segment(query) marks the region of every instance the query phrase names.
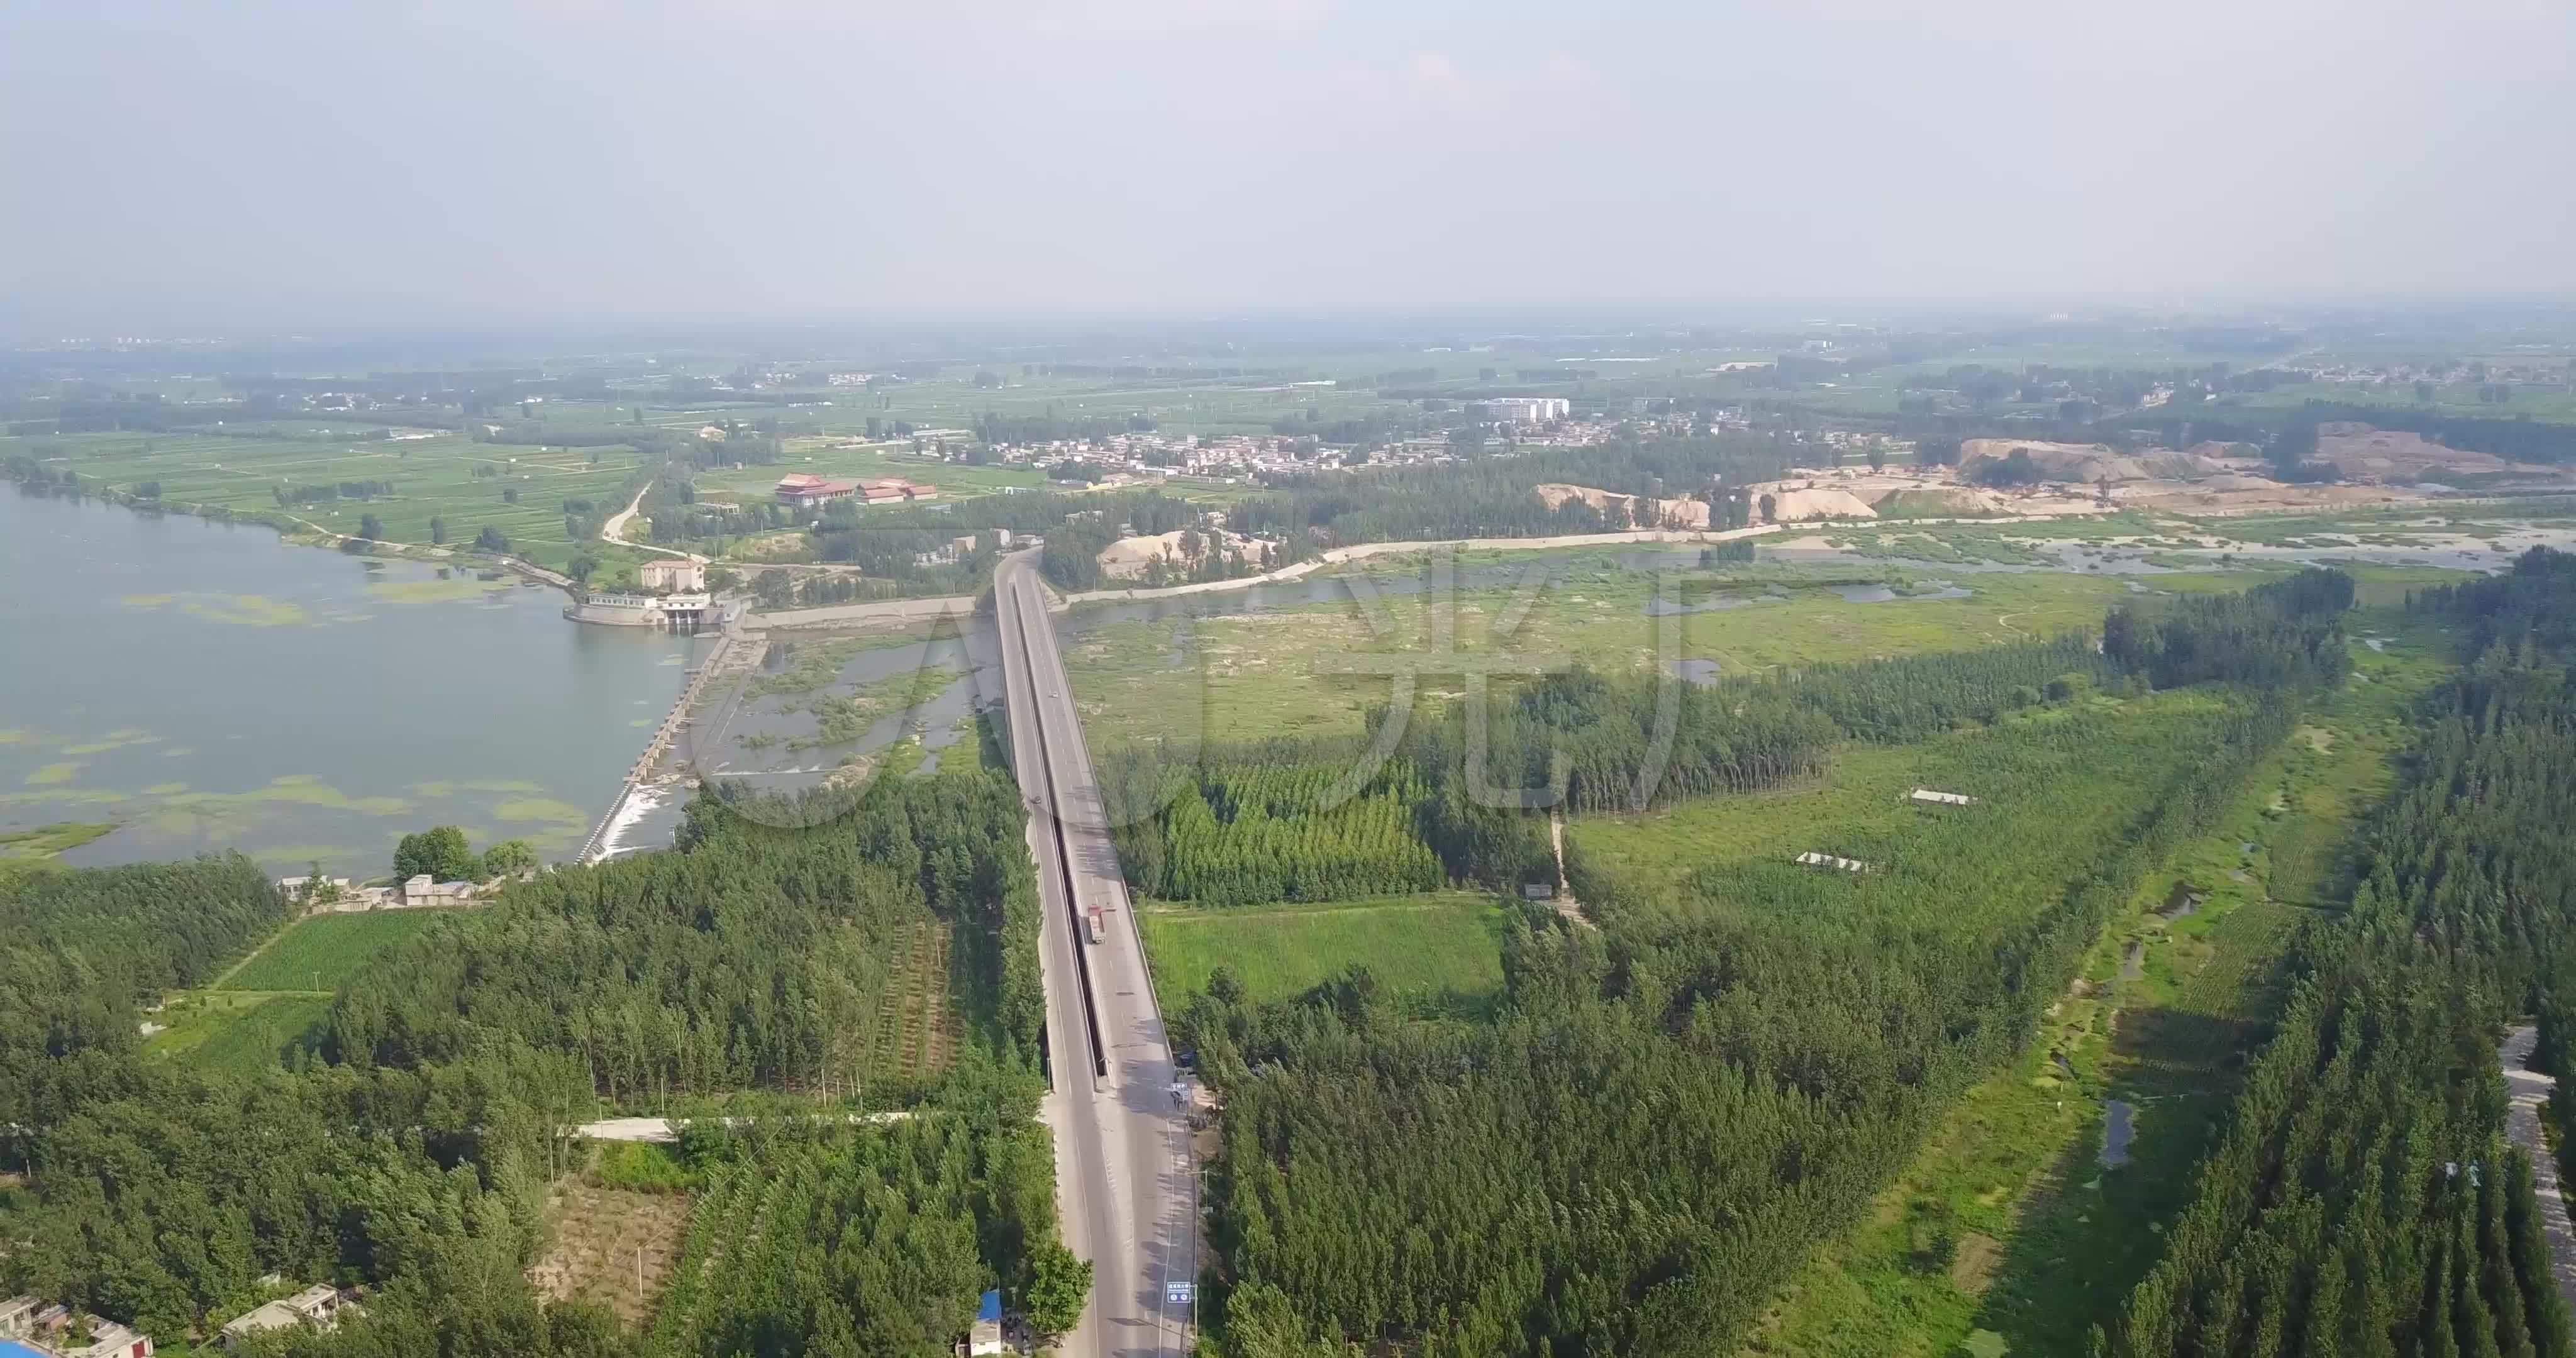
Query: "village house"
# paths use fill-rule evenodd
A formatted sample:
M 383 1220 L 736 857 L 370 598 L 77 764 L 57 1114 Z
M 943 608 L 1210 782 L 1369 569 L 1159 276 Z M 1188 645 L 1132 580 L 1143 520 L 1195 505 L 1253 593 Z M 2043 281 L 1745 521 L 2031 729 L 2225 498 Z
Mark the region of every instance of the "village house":
M 810 473 L 792 473 L 781 478 L 775 488 L 775 498 L 779 503 L 793 507 L 811 507 L 853 496 L 858 490 L 856 483 L 830 480 Z
M 129 1327 L 95 1315 L 75 1313 L 61 1304 L 46 1304 L 31 1296 L 17 1296 L 0 1303 L 0 1358 L 151 1358 L 155 1351 L 153 1339 Z
M 229 1349 L 252 1335 L 304 1325 L 326 1330 L 334 1328 L 345 1299 L 339 1289 L 327 1284 L 307 1288 L 289 1297 L 269 1302 L 226 1323 L 221 1330 L 222 1343 Z
M 403 905 L 408 908 L 459 906 L 469 903 L 474 897 L 476 888 L 473 883 L 462 881 L 434 882 L 428 874 L 417 874 L 403 883 Z
M 864 481 L 858 484 L 859 492 L 868 504 L 884 504 L 905 502 L 935 497 L 938 492 L 935 486 L 910 482 L 899 478 Z
M 1011 1350 L 1003 1332 L 1001 1295 L 998 1290 L 988 1290 L 982 1294 L 976 1319 L 970 1329 L 968 1341 L 959 1349 L 971 1358 L 1006 1354 Z
M 345 890 L 335 899 L 316 906 L 317 910 L 332 913 L 360 913 L 372 910 L 402 908 L 404 901 L 400 888 L 377 886 L 356 886 Z
M 685 559 L 659 558 L 643 563 L 637 570 L 642 587 L 648 591 L 690 593 L 702 592 L 706 587 L 705 566 L 701 562 Z
M 870 505 L 903 503 L 935 497 L 939 493 L 936 486 L 895 478 L 876 479 L 856 482 L 832 480 L 810 473 L 792 473 L 781 478 L 775 488 L 775 497 L 779 503 L 795 507 L 811 507 L 844 499 L 857 498 Z

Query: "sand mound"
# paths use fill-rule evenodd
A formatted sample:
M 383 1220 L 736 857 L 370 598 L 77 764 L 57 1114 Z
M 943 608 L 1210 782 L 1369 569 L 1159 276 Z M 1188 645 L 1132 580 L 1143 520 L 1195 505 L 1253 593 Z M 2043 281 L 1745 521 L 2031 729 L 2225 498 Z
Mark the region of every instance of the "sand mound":
M 1597 510 L 1606 511 L 1615 503 L 1628 511 L 1631 525 L 1637 528 L 1704 529 L 1710 527 L 1710 508 L 1706 503 L 1685 499 L 1653 499 L 1563 483 L 1548 483 L 1535 486 L 1535 492 L 1551 510 L 1570 500 L 1579 500 Z
M 2460 476 L 2486 475 L 2521 470 L 2513 463 L 2486 453 L 2452 448 L 2410 432 L 2379 430 L 2367 425 L 2348 422 L 2331 422 L 2318 425 L 2318 458 L 2333 464 L 2346 480 L 2407 482 L 2444 473 Z
M 2196 488 L 2211 491 L 2276 491 L 2283 488 L 2282 483 L 2263 477 L 2231 473 L 2225 473 L 2203 479 L 2196 483 Z
M 2026 452 L 2047 480 L 2091 484 L 2106 480 L 2120 482 L 2153 479 L 2153 474 L 2135 458 L 2125 457 L 2100 444 L 2083 445 L 2007 439 L 1973 439 L 1962 442 L 1961 475 L 1970 477 L 1984 464 L 2005 462 L 2016 451 Z
M 1184 535 L 1191 530 L 1177 530 L 1159 535 L 1140 535 L 1123 538 L 1103 549 L 1097 557 L 1104 575 L 1115 579 L 1132 579 L 1144 577 L 1154 560 L 1162 559 L 1176 566 L 1186 566 L 1190 560 L 1183 548 Z M 1202 554 L 1223 553 L 1239 549 L 1252 553 L 1251 539 L 1217 530 L 1198 530 Z
M 1774 484 L 1749 487 L 1755 493 L 1758 519 L 1758 507 L 1766 495 L 1773 503 L 1767 522 L 1787 523 L 1815 519 L 1869 519 L 1879 517 L 1869 503 L 1848 490 L 1833 488 L 1786 489 Z
M 2243 442 L 2202 441 L 2185 450 L 2188 455 L 2207 460 L 2232 460 L 2261 459 L 2261 449 L 2255 444 Z
M 2173 481 L 2197 482 L 2230 473 L 2230 467 L 2195 452 L 2152 449 L 2140 454 L 2135 460 L 2153 479 Z

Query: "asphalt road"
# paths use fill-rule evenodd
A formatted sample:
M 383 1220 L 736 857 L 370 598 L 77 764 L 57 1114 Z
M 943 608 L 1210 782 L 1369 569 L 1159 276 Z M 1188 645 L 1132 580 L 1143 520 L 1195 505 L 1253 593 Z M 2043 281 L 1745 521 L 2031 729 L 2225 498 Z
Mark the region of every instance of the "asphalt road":
M 1169 1094 L 1176 1073 L 1066 677 L 1030 552 L 1005 559 L 995 580 L 1013 761 L 1030 807 L 1030 841 L 1039 869 L 1042 905 L 1041 949 L 1053 1087 L 1043 1113 L 1055 1136 L 1059 1217 L 1067 1247 L 1094 1264 L 1094 1294 L 1082 1325 L 1058 1346 L 1070 1358 L 1152 1355 L 1186 1358 L 1192 1343 L 1192 1307 L 1172 1290 L 1196 1279 L 1195 1182 L 1185 1118 Z M 1077 921 L 1095 901 L 1105 910 L 1104 941 L 1090 944 Z

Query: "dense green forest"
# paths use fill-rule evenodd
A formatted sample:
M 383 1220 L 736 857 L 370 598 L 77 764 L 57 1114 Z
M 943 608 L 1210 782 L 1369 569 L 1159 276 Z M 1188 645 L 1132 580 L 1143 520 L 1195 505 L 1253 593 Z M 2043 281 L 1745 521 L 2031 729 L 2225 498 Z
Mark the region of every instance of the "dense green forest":
M 0 1218 L 0 1290 L 57 1296 L 176 1340 L 205 1317 L 227 1318 L 261 1299 L 265 1273 L 386 1283 L 394 1295 L 439 1295 L 483 1278 L 516 1279 L 534 1242 L 534 1167 L 545 1163 L 544 1090 L 564 1091 L 571 1066 L 507 1044 L 453 1067 L 413 1072 L 331 1070 L 242 1081 L 208 1078 L 141 1053 L 141 1012 L 167 988 L 204 982 L 285 920 L 286 901 L 249 860 L 231 856 L 180 863 L 33 873 L 0 881 L 0 1124 L 0 1165 L 27 1174 L 30 1186 Z M 522 1282 L 491 1308 L 443 1318 L 447 1332 L 513 1332 L 538 1321 Z M 595 1353 L 598 1317 L 564 1312 L 565 1348 L 531 1344 L 527 1352 Z
M 2105 659 L 2127 671 L 2144 674 L 2159 687 L 2223 680 L 2269 686 L 2341 682 L 2351 667 L 2339 620 L 2355 600 L 2353 580 L 2338 570 L 2311 568 L 2238 594 L 2199 596 L 2163 601 L 2153 610 L 2125 602 L 2106 616 L 2102 648 Z
M 1053 1244 L 1053 1148 L 1023 1099 L 972 1106 L 961 1098 L 930 1115 L 859 1137 L 785 1124 L 765 1127 L 718 1154 L 694 1210 L 674 1289 L 661 1306 L 653 1338 L 662 1353 L 720 1358 L 749 1354 L 826 1358 L 945 1353 L 1000 1265 L 1003 1283 L 1025 1285 L 1032 1262 Z
M 2299 942 L 2300 990 L 2240 1095 L 2225 1140 L 2200 1170 L 2196 1199 L 2170 1233 L 2166 1257 L 2136 1290 L 2106 1343 L 2110 1354 L 2564 1355 L 2576 1351 L 2535 1214 L 2530 1163 L 2502 1140 L 2504 1093 L 2493 1045 L 2503 1017 L 2522 1010 L 2562 1011 L 2548 979 L 2561 973 L 2576 915 L 2576 784 L 2576 681 L 2563 620 L 2576 613 L 2576 559 L 2538 549 L 2503 576 L 2421 592 L 2408 607 L 2461 629 L 2468 669 L 2428 698 L 2408 779 L 2362 837 L 2362 871 L 2346 917 L 2314 924 Z M 2564 1065 L 2563 1025 L 2544 1060 Z
M 169 987 L 200 983 L 282 923 L 287 905 L 253 865 L 235 857 L 122 869 L 40 870 L 1 882 L 0 1165 L 26 1183 L 0 1198 L 0 1293 L 32 1292 L 140 1325 L 167 1346 L 198 1337 L 282 1290 L 270 1279 L 366 1286 L 366 1307 L 329 1335 L 276 1334 L 244 1347 L 261 1355 L 810 1355 L 945 1354 L 986 1286 L 1025 1286 L 1056 1245 L 1048 1143 L 1034 1123 L 1040 1019 L 1032 898 L 1015 794 L 1001 777 L 965 768 L 835 797 L 782 801 L 718 791 L 692 805 L 680 849 L 515 882 L 486 910 L 449 917 L 342 990 L 315 1059 L 249 1076 L 213 1073 L 140 1051 L 140 1009 Z M 764 1088 L 821 1093 L 910 1099 L 911 1121 L 881 1127 L 847 1122 L 848 1099 L 767 1105 L 767 1119 L 682 1140 L 705 1197 L 660 1331 L 635 1336 L 604 1310 L 539 1300 L 526 1274 L 543 1245 L 546 1185 L 574 1165 L 563 1132 L 614 1100 Z M 886 929 L 936 919 L 950 925 L 976 1036 L 935 1086 L 869 1078 L 821 1025 L 882 977 L 869 947 Z
M 2332 662 L 2277 663 L 2311 633 L 2341 646 L 2331 608 L 2309 606 L 2323 580 L 2206 608 L 2177 601 L 2131 619 L 2172 633 L 2231 679 L 2159 695 L 2154 656 L 2100 657 L 2085 638 L 1724 684 L 1673 711 L 1675 792 L 1727 795 L 1814 770 L 1844 738 L 1923 744 L 1928 759 L 1982 797 L 1974 816 L 1925 815 L 1904 835 L 1832 848 L 1867 860 L 1867 871 L 1822 873 L 1783 861 L 1715 861 L 1650 890 L 1575 855 L 1568 868 L 1596 931 L 1539 916 L 1507 941 L 1503 1008 L 1491 1026 L 1412 1022 L 1359 970 L 1288 1002 L 1251 1007 L 1217 983 L 1177 1021 L 1225 1097 L 1222 1151 L 1208 1182 L 1225 1354 L 1324 1354 L 1385 1345 L 1424 1355 L 1696 1354 L 1727 1347 L 1820 1238 L 1850 1222 L 1957 1092 L 2024 1044 L 2100 929 L 2165 853 L 2212 822 L 2294 724 L 2304 694 L 2341 676 Z M 1526 687 L 1495 720 L 1506 772 L 1537 773 L 1557 747 L 1575 807 L 1630 807 L 1656 712 L 1653 683 L 1576 673 Z M 1463 781 L 1464 733 L 1436 720 L 1408 734 L 1402 748 L 1436 807 Z M 1463 837 L 1509 860 L 1528 851 L 1533 815 L 1481 807 Z
M 27 1128 L 40 1126 L 97 1090 L 116 1090 L 123 1067 L 139 1053 L 141 1012 L 166 989 L 203 983 L 286 920 L 287 904 L 256 865 L 236 854 L 168 864 L 148 864 L 71 873 L 52 871 L 0 875 L 0 1158 L 24 1157 Z
M 1227 1097 L 1225 1154 L 1210 1187 L 1225 1273 L 1258 1300 L 1275 1291 L 1301 1338 L 1408 1343 L 1427 1353 L 1695 1353 L 1742 1326 L 1821 1234 L 1848 1220 L 1908 1153 L 1926 1120 L 1972 1076 L 2017 1047 L 2098 926 L 2159 852 L 2225 801 L 2246 767 L 2287 729 L 2285 712 L 2214 704 L 2155 734 L 2162 757 L 2129 793 L 2128 835 L 2063 846 L 2045 830 L 2054 802 L 2105 793 L 2096 760 L 2140 754 L 2089 722 L 2036 722 L 2061 773 L 2009 821 L 1967 823 L 1859 880 L 1764 864 L 1693 882 L 1688 901 L 1641 900 L 1580 867 L 1577 891 L 1604 927 L 1522 935 L 1506 955 L 1507 1015 L 1492 1029 L 1450 1030 L 1404 1024 L 1359 981 L 1259 1011 L 1209 1001 L 1183 1018 Z
M 1215 905 L 1334 899 L 1433 888 L 1445 881 L 1439 860 L 1414 831 L 1414 814 L 1427 792 L 1408 765 L 1381 766 L 1352 783 L 1361 749 L 1350 743 L 1273 740 L 1202 749 L 1180 756 L 1151 745 L 1119 745 L 1105 751 L 1097 767 L 1121 868 L 1130 889 L 1143 895 Z
M 997 1055 L 1033 1068 L 1043 1008 L 1034 973 L 1005 959 L 1035 953 L 1034 871 L 1021 844 L 1019 799 L 1000 777 L 964 769 L 930 778 L 878 780 L 847 814 L 845 834 L 776 828 L 735 812 L 720 795 L 692 802 L 680 835 L 684 853 L 637 855 L 515 886 L 498 906 L 462 927 L 434 933 L 380 956 L 339 995 L 329 1023 L 329 1051 L 357 1067 L 446 1062 L 505 1038 L 581 1057 L 611 1101 L 646 1102 L 677 1094 L 750 1087 L 858 1093 L 874 1075 L 860 1061 L 885 981 L 889 934 L 929 913 L 985 940 L 994 977 Z

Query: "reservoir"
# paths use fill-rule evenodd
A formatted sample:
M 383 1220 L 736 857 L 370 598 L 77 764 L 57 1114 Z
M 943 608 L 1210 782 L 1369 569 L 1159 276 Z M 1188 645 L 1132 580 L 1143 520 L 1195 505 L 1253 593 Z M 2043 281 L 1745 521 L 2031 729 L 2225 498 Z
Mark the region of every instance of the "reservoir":
M 528 838 L 549 859 L 571 855 L 684 683 L 686 666 L 711 643 L 647 629 L 578 626 L 563 619 L 564 595 L 550 588 L 412 561 L 374 559 L 284 543 L 275 531 L 0 488 L 0 566 L 10 586 L 0 605 L 0 830 L 63 822 L 114 823 L 115 831 L 62 855 L 72 865 L 100 865 L 238 848 L 280 874 L 311 865 L 361 879 L 386 875 L 398 836 L 439 823 L 462 826 L 476 850 L 499 838 Z

